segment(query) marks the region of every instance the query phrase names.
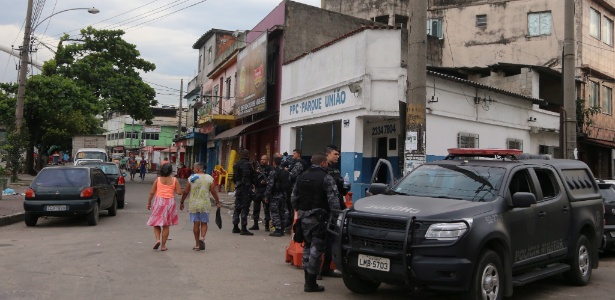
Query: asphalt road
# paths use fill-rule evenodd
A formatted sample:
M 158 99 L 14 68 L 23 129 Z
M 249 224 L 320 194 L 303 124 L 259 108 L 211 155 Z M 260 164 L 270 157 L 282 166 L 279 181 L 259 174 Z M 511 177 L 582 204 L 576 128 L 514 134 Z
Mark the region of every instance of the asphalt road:
M 145 207 L 151 182 L 128 181 L 126 206 L 114 218 L 102 213 L 98 226 L 89 227 L 83 219 L 41 218 L 35 228 L 27 227 L 22 223 L 0 227 L 0 299 L 241 299 L 458 299 L 453 295 L 446 296 L 421 293 L 408 293 L 400 288 L 384 285 L 372 295 L 356 295 L 346 289 L 341 279 L 326 278 L 319 283 L 326 287 L 325 293 L 309 294 L 303 292 L 303 271 L 284 262 L 285 250 L 290 238 L 271 238 L 262 229 L 250 237 L 231 233 L 231 218 L 228 210 L 224 210 L 223 229 L 219 229 L 212 224 L 206 237 L 207 251 L 191 251 L 194 244 L 191 225 L 186 212 L 180 212 L 180 225 L 171 227 L 169 251 L 164 252 L 151 250 L 155 241 L 152 228 L 145 225 L 149 212 Z M 615 255 L 602 257 L 600 268 L 594 271 L 591 283 L 585 287 L 573 287 L 565 285 L 560 278 L 556 277 L 515 289 L 515 294 L 511 299 L 615 299 Z

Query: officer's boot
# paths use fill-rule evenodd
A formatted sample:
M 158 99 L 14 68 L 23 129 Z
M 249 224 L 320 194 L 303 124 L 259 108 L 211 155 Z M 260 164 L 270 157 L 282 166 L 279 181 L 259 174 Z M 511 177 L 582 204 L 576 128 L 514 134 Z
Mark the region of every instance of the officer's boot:
M 254 221 L 254 225 L 251 227 L 247 229 L 251 230 L 259 230 L 258 220 L 255 219 Z
M 322 292 L 326 289 L 322 286 L 319 286 L 316 281 L 317 274 L 310 274 L 305 271 L 305 277 L 304 292 Z
M 268 232 L 270 231 L 270 223 L 269 221 L 265 221 L 265 231 Z
M 239 233 L 241 232 L 238 226 L 238 224 L 234 224 L 234 226 L 232 232 L 233 233 Z
M 242 225 L 241 232 L 240 230 L 240 235 L 244 235 L 249 236 L 255 235 L 249 231 L 248 232 L 247 225 Z
M 280 229 L 276 228 L 274 232 L 270 233 L 269 236 L 276 237 L 280 237 L 284 236 L 284 232 Z

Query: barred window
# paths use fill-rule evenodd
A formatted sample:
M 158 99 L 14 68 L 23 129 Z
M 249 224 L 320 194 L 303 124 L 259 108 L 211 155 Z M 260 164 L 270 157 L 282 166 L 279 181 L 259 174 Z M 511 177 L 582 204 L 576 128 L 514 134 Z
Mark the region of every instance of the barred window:
M 517 149 L 523 151 L 523 140 L 519 139 L 508 138 L 506 142 L 507 146 L 507 149 Z
M 539 154 L 547 154 L 553 156 L 554 156 L 555 152 L 559 151 L 558 150 L 558 147 L 555 146 L 539 145 Z
M 542 12 L 538 13 L 528 13 L 528 32 L 529 36 L 550 35 L 551 31 L 552 17 L 551 12 Z
M 458 134 L 458 138 L 457 145 L 458 143 L 458 148 L 479 148 L 479 135 L 470 133 L 461 132 L 459 133 Z
M 487 26 L 487 15 L 485 14 L 481 14 L 483 15 L 476 15 L 476 26 L 479 27 L 483 27 Z

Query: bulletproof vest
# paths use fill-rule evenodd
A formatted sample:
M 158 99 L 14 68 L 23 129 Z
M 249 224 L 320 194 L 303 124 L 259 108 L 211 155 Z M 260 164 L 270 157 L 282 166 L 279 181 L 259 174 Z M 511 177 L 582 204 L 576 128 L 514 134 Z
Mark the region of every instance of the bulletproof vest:
M 233 180 L 235 184 L 241 182 L 244 176 L 251 176 L 251 174 L 243 174 L 242 167 L 243 169 L 243 164 L 249 164 L 249 160 L 243 158 L 233 165 Z
M 324 179 L 327 174 L 322 168 L 311 168 L 298 177 L 296 184 L 299 192 L 299 198 L 297 210 L 307 211 L 312 209 L 321 208 L 330 211 L 329 205 L 328 204 L 326 191 L 323 188 Z

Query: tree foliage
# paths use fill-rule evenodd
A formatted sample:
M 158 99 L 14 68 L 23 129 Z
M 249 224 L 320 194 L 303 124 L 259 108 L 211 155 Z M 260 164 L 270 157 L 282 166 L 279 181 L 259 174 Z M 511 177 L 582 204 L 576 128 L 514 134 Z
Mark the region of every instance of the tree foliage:
M 89 27 L 81 30 L 81 37 L 78 42 L 64 45 L 66 41 L 73 41 L 66 35 L 62 37 L 55 58 L 44 66 L 43 75 L 50 75 L 56 74 L 74 80 L 78 85 L 87 86 L 101 104 L 103 112 L 124 112 L 139 120 L 151 121 L 153 117 L 150 107 L 156 105 L 155 90 L 145 83 L 140 76 L 139 72 L 149 72 L 155 70 L 155 65 L 141 58 L 136 46 L 122 39 L 124 32 L 120 30 L 99 30 Z
M 590 128 L 595 124 L 592 118 L 595 115 L 600 113 L 602 109 L 598 106 L 592 107 L 586 107 L 585 103 L 586 101 L 582 99 L 576 99 L 576 104 L 577 130 L 581 133 L 585 133 L 589 136 L 592 132 Z
M 38 148 L 40 154 L 45 153 L 50 146 L 57 145 L 62 149 L 70 149 L 73 136 L 87 134 L 103 134 L 101 115 L 107 112 L 121 112 L 129 114 L 135 119 L 150 123 L 153 116 L 149 107 L 156 105 L 155 90 L 143 81 L 139 74 L 154 71 L 155 65 L 141 58 L 136 46 L 122 39 L 124 32 L 120 30 L 99 30 L 89 27 L 82 30 L 80 39 L 71 39 L 66 35 L 62 37 L 55 57 L 44 64 L 42 74 L 30 77 L 26 85 L 26 99 L 24 105 L 24 121 L 22 134 L 9 141 L 12 153 L 23 153 L 23 144 L 17 145 L 17 141 L 27 144 L 26 168 L 31 174 L 33 170 L 32 160 L 34 147 Z M 17 84 L 0 84 L 0 125 L 13 129 L 17 88 Z

